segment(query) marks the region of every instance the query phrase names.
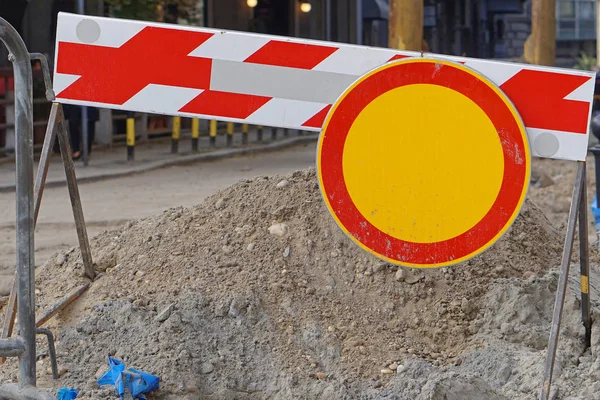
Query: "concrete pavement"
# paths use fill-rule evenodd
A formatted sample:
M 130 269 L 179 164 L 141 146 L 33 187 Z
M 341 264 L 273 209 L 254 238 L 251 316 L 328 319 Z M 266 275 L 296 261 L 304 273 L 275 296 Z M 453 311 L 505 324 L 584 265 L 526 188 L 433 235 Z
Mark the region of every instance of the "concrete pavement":
M 247 145 L 242 145 L 242 135 L 239 131 L 234 134 L 232 147 L 226 147 L 226 135 L 218 135 L 215 148 L 209 148 L 209 137 L 200 137 L 199 142 L 199 152 L 195 153 L 191 151 L 191 138 L 181 138 L 179 145 L 179 153 L 175 154 L 171 153 L 170 138 L 158 139 L 135 145 L 135 161 L 127 161 L 126 148 L 123 144 L 109 148 L 95 148 L 91 154 L 88 165 L 84 166 L 81 160 L 75 161 L 75 166 L 78 182 L 83 182 L 120 177 L 152 170 L 169 166 L 207 160 L 211 160 L 280 149 L 303 142 L 315 142 L 318 138 L 318 134 L 311 132 L 300 134 L 294 130 L 288 130 L 288 136 L 284 136 L 283 129 L 279 129 L 276 140 L 272 140 L 271 129 L 263 131 L 263 142 L 257 141 L 257 131 L 250 131 Z M 66 185 L 64 170 L 60 155 L 53 153 L 45 187 Z M 15 161 L 7 160 L 0 164 L 0 192 L 9 192 L 15 190 Z M 36 155 L 36 171 L 39 155 Z

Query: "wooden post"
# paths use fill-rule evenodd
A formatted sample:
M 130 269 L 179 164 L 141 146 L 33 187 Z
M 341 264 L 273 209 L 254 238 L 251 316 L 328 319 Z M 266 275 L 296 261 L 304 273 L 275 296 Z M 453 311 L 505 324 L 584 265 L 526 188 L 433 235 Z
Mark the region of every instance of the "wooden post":
M 530 57 L 530 62 L 540 65 L 554 66 L 556 62 L 556 0 L 532 0 L 532 33 L 530 39 L 530 44 L 531 54 L 527 54 L 526 48 L 526 59 Z
M 404 50 L 421 51 L 423 43 L 423 0 L 390 0 L 389 5 L 389 47 Z

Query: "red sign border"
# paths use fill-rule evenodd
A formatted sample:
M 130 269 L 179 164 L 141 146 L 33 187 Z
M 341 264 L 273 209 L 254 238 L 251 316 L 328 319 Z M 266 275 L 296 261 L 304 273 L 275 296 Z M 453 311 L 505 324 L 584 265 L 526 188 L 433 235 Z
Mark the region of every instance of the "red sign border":
M 456 264 L 484 251 L 502 236 L 515 220 L 524 201 L 530 178 L 530 149 L 524 125 L 515 107 L 504 93 L 488 79 L 471 69 L 460 64 L 436 59 L 412 58 L 389 63 L 372 71 L 360 78 L 340 96 L 328 114 L 320 137 L 317 153 L 317 165 L 320 188 L 327 207 L 340 227 L 362 248 L 394 264 L 420 268 L 439 267 Z M 499 133 L 504 156 L 504 175 L 499 194 L 489 211 L 476 225 L 459 236 L 443 241 L 432 243 L 416 243 L 395 238 L 379 230 L 364 218 L 350 197 L 344 179 L 342 162 L 345 139 L 355 119 L 368 104 L 383 93 L 404 85 L 424 83 L 440 85 L 454 90 L 470 98 L 484 110 Z

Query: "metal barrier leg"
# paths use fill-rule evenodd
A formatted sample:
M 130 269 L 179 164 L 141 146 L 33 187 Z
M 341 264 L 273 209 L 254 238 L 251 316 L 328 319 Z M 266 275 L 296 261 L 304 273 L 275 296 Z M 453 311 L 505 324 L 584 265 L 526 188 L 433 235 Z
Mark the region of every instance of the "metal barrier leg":
M 59 103 L 58 124 L 58 131 L 57 133 L 64 166 L 67 183 L 79 242 L 85 274 L 89 279 L 93 280 L 96 274 L 94 270 L 87 232 L 75 173 L 66 127 L 61 105 Z
M 16 356 L 14 344 L 19 342 L 19 385 L 5 384 L 0 387 L 0 397 L 19 399 L 27 398 L 38 399 L 52 399 L 50 395 L 36 389 L 36 347 L 34 275 L 34 213 L 33 180 L 33 142 L 32 81 L 31 58 L 22 39 L 14 28 L 4 19 L 0 17 L 0 38 L 9 51 L 9 60 L 13 63 L 15 90 L 16 173 L 16 204 L 17 279 L 19 338 L 0 340 L 0 356 Z
M 197 118 L 193 118 L 192 121 L 191 132 L 192 136 L 192 140 L 191 144 L 192 148 L 192 152 L 198 152 L 199 131 L 199 119 Z
M 587 193 L 586 170 L 584 163 L 582 182 L 581 195 L 581 200 L 579 206 L 578 220 L 579 230 L 580 267 L 581 305 L 582 303 L 582 320 L 585 330 L 585 340 L 586 348 L 591 347 L 591 329 L 592 325 L 591 312 L 591 305 L 589 291 L 589 246 L 588 229 L 587 206 Z
M 47 127 L 34 186 L 34 228 L 37 221 L 38 216 L 45 183 L 47 175 L 52 148 L 55 142 L 58 119 L 58 104 L 54 103 L 52 106 Z M 15 320 L 17 305 L 17 278 L 15 277 L 6 309 L 1 338 L 5 339 L 12 335 Z M 4 363 L 5 359 L 3 356 L 0 360 L 0 364 Z
M 51 363 L 52 374 L 54 379 L 58 379 L 59 377 L 55 347 L 55 343 L 53 335 L 51 331 L 45 328 L 37 328 L 37 334 L 41 334 L 46 336 L 48 341 L 48 345 L 49 355 Z
M 540 395 L 540 400 L 548 400 L 550 397 L 550 392 L 558 344 L 562 313 L 567 287 L 576 224 L 581 207 L 582 193 L 584 187 L 585 171 L 586 166 L 584 162 L 578 162 L 578 166 L 568 220 L 566 236 L 563 251 L 556 297 L 545 366 L 542 389 Z

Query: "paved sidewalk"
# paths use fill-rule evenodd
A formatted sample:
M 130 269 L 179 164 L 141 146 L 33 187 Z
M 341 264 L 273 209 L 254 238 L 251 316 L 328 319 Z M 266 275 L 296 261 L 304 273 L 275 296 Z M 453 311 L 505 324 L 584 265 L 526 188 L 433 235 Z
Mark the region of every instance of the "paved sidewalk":
M 249 133 L 249 145 L 242 146 L 242 134 L 238 132 L 234 133 L 233 146 L 226 148 L 226 135 L 218 135 L 215 149 L 209 149 L 209 137 L 201 137 L 199 141 L 199 152 L 194 154 L 191 150 L 191 139 L 187 138 L 180 140 L 178 154 L 172 154 L 170 139 L 157 139 L 135 146 L 135 161 L 127 161 L 126 147 L 120 144 L 111 148 L 101 149 L 94 149 L 90 157 L 88 166 L 84 166 L 82 160 L 75 161 L 76 174 L 79 182 L 90 181 L 130 175 L 168 166 L 255 153 L 274 150 L 305 142 L 318 140 L 318 134 L 312 132 L 299 135 L 296 131 L 290 130 L 286 138 L 280 128 L 276 140 L 272 140 L 270 129 L 263 131 L 263 142 L 258 142 L 255 130 Z M 66 185 L 63 163 L 59 154 L 52 154 L 50 166 L 45 187 Z M 15 191 L 15 165 L 14 161 L 7 160 L 0 164 L 0 192 Z M 39 155 L 36 155 L 35 167 L 37 172 Z

